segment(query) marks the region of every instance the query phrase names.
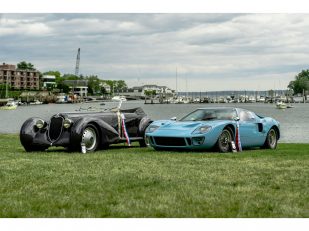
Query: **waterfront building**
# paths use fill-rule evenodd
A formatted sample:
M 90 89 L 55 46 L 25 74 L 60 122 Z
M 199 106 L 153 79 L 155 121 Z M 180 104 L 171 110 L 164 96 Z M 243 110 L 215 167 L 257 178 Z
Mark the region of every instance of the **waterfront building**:
M 86 80 L 65 80 L 64 83 L 70 87 L 71 91 L 74 95 L 77 95 L 83 97 L 87 97 L 88 91 L 88 81 Z
M 43 88 L 53 88 L 57 87 L 56 81 L 56 77 L 53 75 L 43 75 L 41 81 L 42 79 Z
M 128 96 L 130 96 L 140 98 L 144 98 L 146 94 L 145 95 L 145 91 L 155 91 L 156 95 L 160 95 L 173 96 L 173 95 L 175 92 L 175 91 L 166 86 L 150 85 L 144 85 L 142 86 L 135 86 L 131 88 L 127 89 L 127 91 L 123 93 L 123 95 Z
M 17 69 L 15 65 L 3 63 L 0 67 L 0 84 L 8 84 L 8 88 L 9 87 L 13 90 L 39 90 L 40 84 L 40 79 L 39 77 L 40 73 L 38 70 L 32 69 L 34 70 L 26 69 Z

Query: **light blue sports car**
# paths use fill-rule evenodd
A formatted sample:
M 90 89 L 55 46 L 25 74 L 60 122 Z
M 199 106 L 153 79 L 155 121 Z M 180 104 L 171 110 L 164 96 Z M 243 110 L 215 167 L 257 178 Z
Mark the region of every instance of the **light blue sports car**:
M 174 118 L 167 120 L 160 120 L 152 122 L 145 131 L 146 142 L 156 150 L 169 149 L 210 149 L 214 148 L 220 152 L 228 152 L 235 148 L 239 149 L 243 148 L 260 147 L 275 149 L 280 136 L 280 123 L 273 118 L 256 115 L 254 112 L 239 108 L 223 108 L 201 108 L 192 112 L 178 121 Z

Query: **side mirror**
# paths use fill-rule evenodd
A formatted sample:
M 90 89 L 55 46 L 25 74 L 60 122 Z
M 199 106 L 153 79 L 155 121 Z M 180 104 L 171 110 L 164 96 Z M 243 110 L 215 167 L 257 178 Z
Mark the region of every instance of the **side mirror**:
M 174 117 L 170 118 L 170 120 L 176 121 L 177 119 L 177 117 Z
M 233 118 L 235 121 L 239 121 L 241 119 L 239 117 L 235 117 Z

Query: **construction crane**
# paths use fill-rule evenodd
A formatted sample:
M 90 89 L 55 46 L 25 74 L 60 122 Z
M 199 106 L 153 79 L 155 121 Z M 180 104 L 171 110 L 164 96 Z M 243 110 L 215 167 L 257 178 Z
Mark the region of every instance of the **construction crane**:
M 80 58 L 80 48 L 78 48 L 78 51 L 76 60 L 75 75 L 76 76 L 80 75 L 79 74 L 79 70 Z

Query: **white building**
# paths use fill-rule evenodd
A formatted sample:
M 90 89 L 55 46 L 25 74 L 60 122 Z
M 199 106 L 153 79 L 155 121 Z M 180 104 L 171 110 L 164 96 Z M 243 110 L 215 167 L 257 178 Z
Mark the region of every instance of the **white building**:
M 73 94 L 76 95 L 83 97 L 87 97 L 88 89 L 88 81 L 86 80 L 65 80 L 64 83 L 65 84 L 69 86 Z
M 56 77 L 53 75 L 43 75 L 42 80 L 43 84 L 43 88 L 47 88 L 50 87 L 55 88 L 57 86 L 56 81 Z
M 141 87 L 142 89 L 141 95 L 144 96 L 145 96 L 145 91 L 155 91 L 157 95 L 160 94 L 173 94 L 174 91 L 171 89 L 165 86 L 149 85 L 145 85 Z
M 137 97 L 144 98 L 145 96 L 145 91 L 155 91 L 156 96 L 160 95 L 164 97 L 166 96 L 170 97 L 174 95 L 175 91 L 166 86 L 150 85 L 144 85 L 142 86 L 136 86 L 128 89 L 127 92 L 124 92 L 123 95 L 133 97 Z

